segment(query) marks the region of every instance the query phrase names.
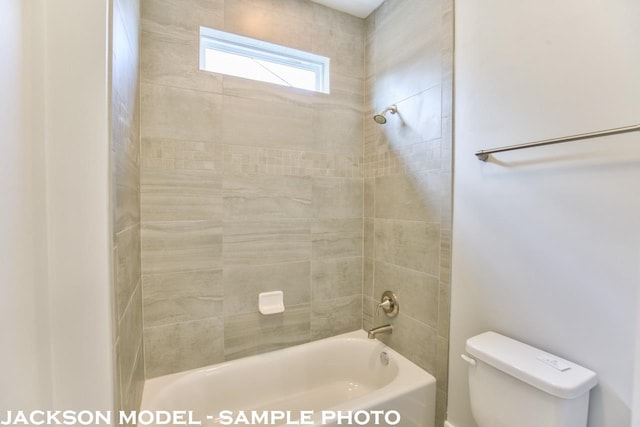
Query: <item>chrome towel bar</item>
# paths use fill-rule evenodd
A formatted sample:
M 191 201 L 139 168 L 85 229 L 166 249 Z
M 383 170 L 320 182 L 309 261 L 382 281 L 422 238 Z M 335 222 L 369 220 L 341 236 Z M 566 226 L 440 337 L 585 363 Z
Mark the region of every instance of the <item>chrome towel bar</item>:
M 487 161 L 490 154 L 501 152 L 541 146 L 593 138 L 620 134 L 637 131 L 640 131 L 640 124 L 637 125 L 587 133 L 551 139 L 542 140 L 533 142 L 496 148 L 477 151 L 475 154 L 480 161 Z

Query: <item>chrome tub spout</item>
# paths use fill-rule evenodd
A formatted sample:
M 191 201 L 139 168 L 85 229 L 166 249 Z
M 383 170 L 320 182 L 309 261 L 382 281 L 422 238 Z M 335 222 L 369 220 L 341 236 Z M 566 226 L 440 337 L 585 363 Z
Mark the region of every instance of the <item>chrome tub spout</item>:
M 386 324 L 378 327 L 372 328 L 368 331 L 368 339 L 372 339 L 376 338 L 377 335 L 386 334 L 391 334 L 392 332 L 392 327 L 390 324 Z

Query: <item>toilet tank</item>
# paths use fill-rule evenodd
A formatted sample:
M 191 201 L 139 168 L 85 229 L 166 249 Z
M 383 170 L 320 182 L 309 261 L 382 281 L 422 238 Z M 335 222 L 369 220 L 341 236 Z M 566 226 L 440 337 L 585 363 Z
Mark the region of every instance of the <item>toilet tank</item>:
M 590 390 L 597 384 L 597 378 L 595 373 L 587 369 L 534 347 L 493 332 L 486 332 L 467 340 L 466 350 L 472 357 L 462 357 L 470 363 L 469 372 L 469 387 L 472 413 L 479 427 L 585 427 L 587 423 Z

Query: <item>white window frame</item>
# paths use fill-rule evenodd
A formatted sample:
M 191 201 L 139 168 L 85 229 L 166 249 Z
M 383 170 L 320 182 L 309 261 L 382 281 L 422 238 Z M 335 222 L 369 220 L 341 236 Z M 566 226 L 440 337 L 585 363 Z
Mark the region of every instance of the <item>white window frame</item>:
M 330 59 L 326 57 L 264 41 L 200 26 L 200 70 L 207 71 L 206 66 L 206 50 L 209 49 L 262 60 L 295 68 L 311 71 L 316 75 L 315 91 L 329 94 L 329 80 Z

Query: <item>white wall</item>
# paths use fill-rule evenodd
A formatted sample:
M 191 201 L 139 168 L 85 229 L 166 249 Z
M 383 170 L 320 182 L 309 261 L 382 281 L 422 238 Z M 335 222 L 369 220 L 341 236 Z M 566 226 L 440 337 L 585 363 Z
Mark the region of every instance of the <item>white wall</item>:
M 109 410 L 113 408 L 113 380 L 111 254 L 112 243 L 110 194 L 109 99 L 109 0 L 48 0 L 46 4 L 45 69 L 45 90 L 48 236 L 51 303 L 51 320 L 54 405 L 64 408 Z
M 495 330 L 567 358 L 598 372 L 600 383 L 591 395 L 589 426 L 630 426 L 633 379 L 640 234 L 640 133 L 495 155 L 493 162 L 481 163 L 472 153 L 480 149 L 640 123 L 640 3 L 635 0 L 584 0 L 521 2 L 460 0 L 456 2 L 456 120 L 452 302 L 449 399 L 449 420 L 457 427 L 473 427 L 467 392 L 467 368 L 460 358 L 466 338 L 486 330 Z
M 0 126 L 2 138 L 0 146 L 0 286 L 0 399 L 3 409 L 29 409 L 53 407 L 64 409 L 113 409 L 113 377 L 111 315 L 111 221 L 109 177 L 109 105 L 108 40 L 109 2 L 105 0 L 78 1 L 74 0 L 8 0 L 0 3 Z
M 38 141 L 44 120 L 30 120 L 38 110 L 36 92 L 39 86 L 33 82 L 38 74 L 35 65 L 39 63 L 34 53 L 38 31 L 28 26 L 41 18 L 32 3 L 19 0 L 8 0 L 0 3 L 0 95 L 0 209 L 0 347 L 0 398 L 3 408 L 30 409 L 48 406 L 51 402 L 51 392 L 48 332 L 48 296 L 46 284 L 46 240 L 44 234 L 45 219 L 41 209 L 44 199 L 44 184 L 42 178 L 42 140 Z
M 640 427 L 640 357 L 635 357 L 634 376 L 634 383 L 632 407 L 632 427 Z M 636 347 L 635 349 L 636 355 L 640 355 L 640 308 L 636 312 Z M 638 306 L 636 307 L 640 307 L 640 292 L 638 292 L 637 298 Z M 638 265 L 640 269 L 640 260 L 639 258 Z

